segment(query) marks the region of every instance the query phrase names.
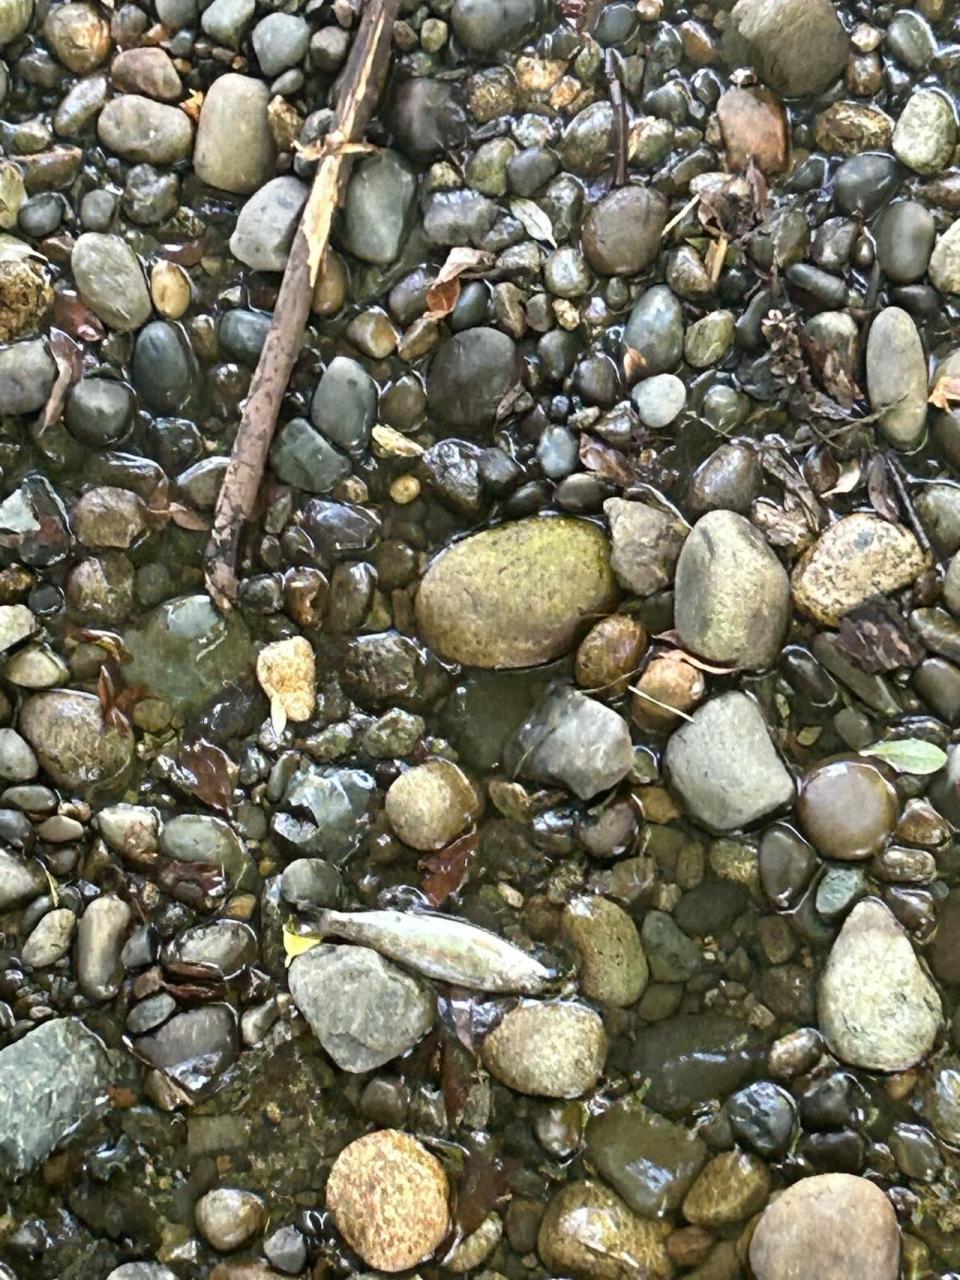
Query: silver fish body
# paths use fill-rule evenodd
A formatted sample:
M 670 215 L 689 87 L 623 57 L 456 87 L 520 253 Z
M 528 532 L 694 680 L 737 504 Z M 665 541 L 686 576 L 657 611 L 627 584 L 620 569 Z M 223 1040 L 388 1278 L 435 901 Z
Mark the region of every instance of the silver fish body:
M 498 993 L 539 994 L 556 976 L 526 952 L 489 931 L 453 917 L 427 913 L 409 913 L 393 910 L 342 912 L 324 909 L 317 913 L 320 932 L 364 945 L 424 976 L 474 990 Z

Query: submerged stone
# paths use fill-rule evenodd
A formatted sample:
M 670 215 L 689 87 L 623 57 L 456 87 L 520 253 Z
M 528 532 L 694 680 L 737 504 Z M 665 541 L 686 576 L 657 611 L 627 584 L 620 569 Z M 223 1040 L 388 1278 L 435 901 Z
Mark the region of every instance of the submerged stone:
M 531 666 L 548 661 L 572 649 L 588 617 L 612 610 L 619 595 L 610 565 L 608 544 L 600 528 L 582 521 L 564 517 L 520 520 L 478 533 L 440 553 L 428 567 L 417 596 L 417 621 L 425 642 L 443 657 L 469 665 L 490 668 Z
M 133 659 L 124 674 L 131 684 L 143 683 L 153 696 L 162 698 L 181 711 L 197 711 L 209 703 L 225 684 L 246 674 L 252 664 L 252 645 L 246 627 L 235 612 L 225 616 L 219 613 L 206 595 L 178 597 L 159 606 L 142 622 L 126 629 L 123 640 Z
M 40 1164 L 85 1121 L 94 1117 L 110 1106 L 107 1091 L 117 1074 L 101 1041 L 77 1018 L 60 1018 L 46 1022 L 0 1052 L 0 1169 L 7 1177 L 18 1178 Z

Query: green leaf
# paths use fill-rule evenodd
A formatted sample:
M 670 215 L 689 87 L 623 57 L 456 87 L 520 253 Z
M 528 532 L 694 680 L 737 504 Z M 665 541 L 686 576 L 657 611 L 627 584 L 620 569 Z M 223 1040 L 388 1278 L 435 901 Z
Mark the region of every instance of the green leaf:
M 942 749 L 934 744 L 921 739 L 910 738 L 879 742 L 861 750 L 859 754 L 875 757 L 884 761 L 898 771 L 920 775 L 929 775 L 937 772 L 947 763 L 947 755 Z

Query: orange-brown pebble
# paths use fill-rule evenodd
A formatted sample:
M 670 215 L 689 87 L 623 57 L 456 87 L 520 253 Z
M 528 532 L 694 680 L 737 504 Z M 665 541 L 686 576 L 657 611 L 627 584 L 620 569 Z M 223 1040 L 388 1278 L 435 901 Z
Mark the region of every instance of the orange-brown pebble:
M 605 697 L 619 697 L 625 692 L 647 643 L 647 635 L 643 625 L 623 614 L 614 614 L 599 621 L 586 636 L 577 650 L 575 672 L 577 682 L 581 687 L 595 690 Z
M 681 719 L 670 708 L 689 714 L 704 697 L 706 686 L 704 675 L 700 670 L 679 657 L 664 655 L 651 661 L 635 685 L 642 693 L 634 693 L 631 705 L 631 716 L 638 727 L 659 731 L 674 729 Z
M 361 1137 L 346 1147 L 335 1160 L 326 1188 L 326 1204 L 340 1233 L 368 1266 L 391 1274 L 418 1265 L 432 1254 L 449 1230 L 448 1182 L 441 1164 L 422 1144 L 404 1132 L 386 1129 Z

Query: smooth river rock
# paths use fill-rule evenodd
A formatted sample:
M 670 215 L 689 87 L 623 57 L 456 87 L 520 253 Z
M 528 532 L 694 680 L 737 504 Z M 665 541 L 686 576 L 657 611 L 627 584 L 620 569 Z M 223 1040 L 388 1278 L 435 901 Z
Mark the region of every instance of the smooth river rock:
M 758 705 L 744 693 L 732 691 L 711 699 L 671 736 L 664 756 L 670 782 L 684 802 L 685 809 L 693 820 L 713 830 L 726 831 L 744 826 L 788 804 L 794 796 L 794 782 L 777 753 Z
M 845 1173 L 827 1173 L 806 1178 L 785 1189 L 765 1210 L 751 1239 L 749 1258 L 756 1280 L 894 1280 L 900 1275 L 900 1233 L 894 1208 L 880 1187 L 865 1178 Z
M 71 267 L 80 296 L 108 326 L 116 330 L 125 332 L 141 327 L 152 314 L 151 300 L 141 266 L 132 248 L 118 236 L 87 232 L 78 237 L 71 253 Z
M 55 784 L 83 794 L 109 787 L 120 782 L 133 760 L 135 739 L 124 719 L 120 717 L 122 723 L 104 724 L 99 699 L 93 694 L 72 690 L 57 689 L 38 692 L 28 697 L 21 707 L 18 728 L 33 749 L 40 763 Z
M 597 526 L 576 519 L 534 517 L 483 531 L 448 548 L 432 561 L 420 585 L 416 605 L 418 627 L 423 640 L 442 657 L 468 665 L 489 668 L 511 668 L 531 666 L 549 661 L 573 649 L 588 617 L 613 610 L 618 596 L 605 536 Z
M 818 93 L 840 74 L 847 60 L 849 39 L 831 0 L 738 0 L 730 15 L 729 33 L 725 38 L 725 48 L 732 45 L 734 52 L 732 65 L 738 65 L 740 52 L 745 51 L 748 61 L 774 90 L 789 96 Z
M 525 1000 L 509 1011 L 484 1041 L 481 1050 L 484 1066 L 497 1080 L 520 1093 L 549 1098 L 576 1098 L 592 1090 L 602 1073 L 607 1051 L 607 1041 L 602 1022 L 598 1014 L 585 1005 L 569 1001 L 553 1003 Z
M 49 1020 L 0 1052 L 0 1173 L 16 1179 L 46 1159 L 82 1122 L 103 1110 L 108 1104 L 106 1088 L 114 1080 L 114 1069 L 100 1040 L 76 1017 Z
M 926 557 L 913 533 L 904 526 L 891 523 L 872 513 L 857 512 L 842 518 L 825 530 L 814 544 L 799 558 L 792 575 L 792 590 L 795 605 L 819 623 L 834 627 L 845 614 L 874 596 L 898 590 L 913 581 L 926 568 Z
M 505 749 L 505 762 L 512 775 L 567 787 L 585 801 L 619 783 L 632 768 L 634 757 L 629 727 L 622 716 L 601 702 L 574 689 L 558 684 L 548 688 Z
M 542 1261 L 552 1275 L 573 1277 L 577 1280 L 668 1280 L 674 1271 L 665 1247 L 664 1234 L 659 1225 L 639 1217 L 615 1194 L 595 1180 L 583 1180 L 570 1183 L 561 1188 L 550 1201 L 539 1228 L 537 1250 Z
M 678 563 L 675 584 L 675 625 L 685 646 L 708 661 L 759 670 L 772 664 L 778 655 L 789 620 L 791 587 L 785 569 L 762 535 L 746 518 L 732 511 L 716 510 L 703 515 L 683 544 Z
M 877 425 L 883 435 L 898 448 L 911 449 L 921 442 L 926 428 L 927 402 L 927 364 L 922 342 L 915 323 L 907 312 L 897 307 L 886 307 L 878 314 L 869 331 L 866 354 L 867 386 L 871 409 L 882 412 Z
M 888 908 L 879 899 L 870 898 L 854 906 L 831 950 L 819 987 L 818 1005 L 819 1025 L 831 1050 L 846 1064 L 872 1071 L 902 1071 L 925 1059 L 933 1047 L 943 1017 L 939 994 L 919 961 L 909 937 Z
M 194 141 L 192 124 L 187 114 L 178 107 L 160 103 L 138 94 L 127 94 L 113 99 L 104 106 L 97 121 L 97 135 L 104 147 L 127 160 L 163 167 L 186 159 L 190 154 Z
M 196 176 L 211 186 L 237 194 L 250 194 L 267 181 L 273 170 L 274 145 L 267 118 L 269 91 L 266 84 L 252 77 L 229 73 L 217 78 L 207 92 L 200 114 L 194 158 Z

